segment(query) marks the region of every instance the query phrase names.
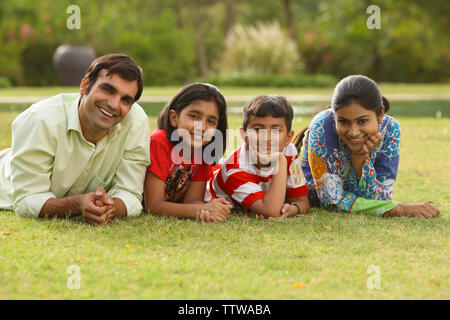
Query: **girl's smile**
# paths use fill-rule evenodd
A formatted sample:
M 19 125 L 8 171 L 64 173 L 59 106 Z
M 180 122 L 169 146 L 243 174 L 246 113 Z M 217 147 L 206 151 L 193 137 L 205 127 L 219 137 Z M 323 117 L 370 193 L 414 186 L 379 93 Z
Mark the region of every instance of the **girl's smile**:
M 219 111 L 216 103 L 212 101 L 197 100 L 184 108 L 178 115 L 174 110 L 170 110 L 170 121 L 173 127 L 180 131 L 180 136 L 185 136 L 181 134 L 182 131 L 188 132 L 190 137 L 190 143 L 192 147 L 200 147 L 206 145 L 212 138 L 214 132 L 217 128 L 219 116 Z

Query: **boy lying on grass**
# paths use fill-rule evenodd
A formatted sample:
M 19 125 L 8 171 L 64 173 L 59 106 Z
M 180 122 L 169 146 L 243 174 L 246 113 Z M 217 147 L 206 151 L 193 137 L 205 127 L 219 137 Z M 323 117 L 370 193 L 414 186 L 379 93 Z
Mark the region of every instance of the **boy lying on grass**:
M 246 104 L 243 111 L 244 115 L 243 126 L 240 131 L 244 144 L 230 155 L 222 164 L 217 166 L 212 178 L 208 182 L 205 197 L 205 202 L 217 198 L 224 198 L 235 206 L 241 206 L 247 211 L 255 214 L 261 218 L 281 218 L 304 214 L 309 211 L 308 191 L 305 179 L 302 172 L 297 150 L 291 142 L 293 135 L 291 128 L 293 116 L 293 108 L 283 96 L 264 95 L 256 97 Z

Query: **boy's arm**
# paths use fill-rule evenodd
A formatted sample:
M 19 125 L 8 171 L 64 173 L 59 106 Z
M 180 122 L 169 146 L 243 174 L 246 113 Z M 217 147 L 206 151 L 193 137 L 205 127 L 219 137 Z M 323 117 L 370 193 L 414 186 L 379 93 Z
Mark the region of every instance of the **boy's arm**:
M 310 207 L 309 202 L 307 195 L 305 195 L 295 198 L 288 198 L 288 203 L 284 204 L 282 209 L 281 210 L 281 214 L 280 218 L 284 218 L 298 215 L 299 214 L 306 214 L 309 210 Z
M 280 153 L 278 166 L 278 171 L 273 176 L 271 184 L 268 190 L 265 194 L 263 199 L 259 199 L 252 203 L 249 207 L 249 211 L 255 213 L 264 217 L 265 218 L 276 218 L 280 217 L 281 210 L 283 206 L 284 201 L 286 194 L 287 168 L 287 162 L 286 158 L 284 154 Z

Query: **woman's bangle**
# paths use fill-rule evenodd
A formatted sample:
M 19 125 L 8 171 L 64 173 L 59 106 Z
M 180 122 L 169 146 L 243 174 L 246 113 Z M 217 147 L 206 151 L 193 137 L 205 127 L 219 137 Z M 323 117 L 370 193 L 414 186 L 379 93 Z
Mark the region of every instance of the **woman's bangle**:
M 297 211 L 296 215 L 302 214 L 301 213 L 301 209 L 298 203 L 294 202 L 290 203 L 290 204 L 297 207 Z

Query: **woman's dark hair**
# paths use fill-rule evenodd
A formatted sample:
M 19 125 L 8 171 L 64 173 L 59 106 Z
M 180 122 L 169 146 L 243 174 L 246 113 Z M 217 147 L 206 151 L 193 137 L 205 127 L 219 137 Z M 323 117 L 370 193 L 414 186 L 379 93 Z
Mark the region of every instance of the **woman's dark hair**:
M 381 95 L 378 85 L 371 79 L 362 75 L 351 75 L 339 81 L 334 90 L 332 98 L 331 107 L 335 111 L 345 106 L 351 105 L 354 101 L 366 109 L 374 111 L 377 116 L 381 115 L 383 108 L 385 113 L 389 110 L 390 106 L 388 99 Z M 296 135 L 293 142 L 298 150 L 300 150 L 305 133 L 308 128 L 306 126 L 301 132 Z
M 374 111 L 378 117 L 381 113 L 384 106 L 385 113 L 389 110 L 390 106 L 389 102 L 386 98 L 382 96 L 378 86 L 372 79 L 362 75 L 351 75 L 341 80 L 336 86 L 333 93 L 331 105 L 334 111 L 336 111 L 342 107 L 347 106 L 355 102 L 362 106 L 365 109 Z
M 251 100 L 244 106 L 243 113 L 244 118 L 243 121 L 243 129 L 246 130 L 249 122 L 252 116 L 261 117 L 271 116 L 275 118 L 279 118 L 283 117 L 285 120 L 287 131 L 289 132 L 291 131 L 293 116 L 293 109 L 291 105 L 285 97 L 277 95 L 261 95 L 256 97 Z
M 143 88 L 143 84 L 142 69 L 127 55 L 118 53 L 116 54 L 110 54 L 99 57 L 92 62 L 87 71 L 86 74 L 89 80 L 89 84 L 86 89 L 86 93 L 88 93 L 96 81 L 98 77 L 99 72 L 103 69 L 107 69 L 107 76 L 114 74 L 119 74 L 121 78 L 130 81 L 136 80 L 138 84 L 138 92 L 134 98 L 134 102 L 138 100 L 142 94 Z
M 200 100 L 210 102 L 215 102 L 218 108 L 219 116 L 217 128 L 221 133 L 223 141 L 223 152 L 225 152 L 227 136 L 226 131 L 228 127 L 226 108 L 226 100 L 217 87 L 207 83 L 194 83 L 185 86 L 179 90 L 168 104 L 164 108 L 161 112 L 158 119 L 158 128 L 164 129 L 171 144 L 175 145 L 179 140 L 172 141 L 171 137 L 173 132 L 176 128 L 171 125 L 169 114 L 170 110 L 174 110 L 179 115 L 183 109 L 196 101 Z M 218 160 L 223 156 L 222 155 L 215 155 L 215 159 Z M 214 142 L 215 138 L 214 136 L 213 139 L 205 146 L 203 148 Z

